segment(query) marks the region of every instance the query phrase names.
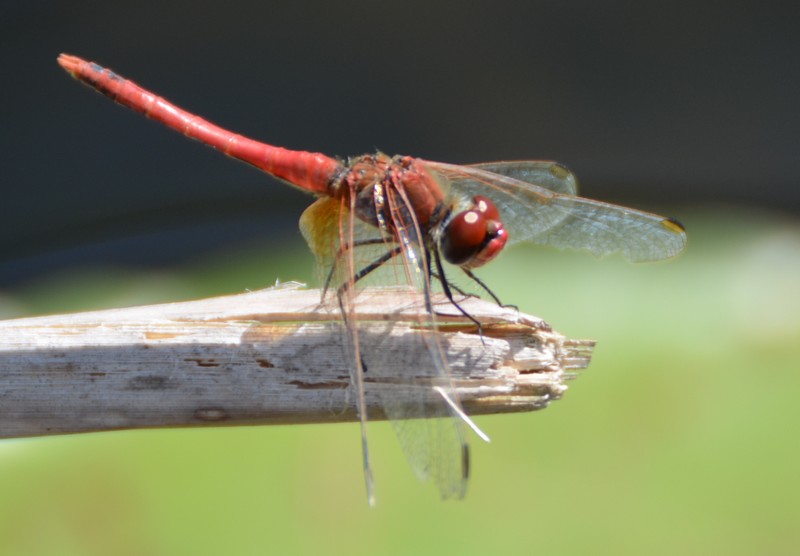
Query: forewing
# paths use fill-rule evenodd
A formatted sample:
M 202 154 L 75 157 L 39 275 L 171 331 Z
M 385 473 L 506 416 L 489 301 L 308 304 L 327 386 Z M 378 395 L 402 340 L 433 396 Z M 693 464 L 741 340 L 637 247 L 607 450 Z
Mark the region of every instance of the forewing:
M 542 245 L 588 251 L 597 256 L 603 256 L 618 252 L 630 261 L 639 262 L 660 260 L 674 256 L 685 247 L 686 235 L 681 225 L 673 220 L 638 210 L 548 190 L 544 187 L 475 167 L 426 162 L 426 167 L 449 188 L 451 193 L 465 199 L 479 194 L 489 197 L 497 205 L 509 234 L 509 243 L 528 241 Z
M 558 162 L 550 161 L 500 161 L 470 165 L 473 168 L 500 175 L 539 186 L 554 192 L 575 195 L 577 191 L 577 180 L 570 170 Z

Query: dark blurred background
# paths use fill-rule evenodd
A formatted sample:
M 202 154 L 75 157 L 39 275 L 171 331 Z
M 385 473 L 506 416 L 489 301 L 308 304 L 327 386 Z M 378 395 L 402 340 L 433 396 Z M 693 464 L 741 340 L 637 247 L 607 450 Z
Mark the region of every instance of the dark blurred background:
M 159 267 L 255 238 L 266 246 L 297 238 L 296 219 L 310 199 L 244 165 L 236 163 L 113 104 L 70 79 L 54 62 L 59 52 L 72 53 L 100 63 L 222 126 L 283 146 L 346 156 L 377 150 L 455 163 L 531 158 L 560 160 L 579 176 L 585 196 L 661 210 L 692 203 L 739 204 L 796 213 L 800 210 L 798 131 L 800 127 L 800 38 L 795 17 L 779 3 L 737 2 L 345 2 L 267 1 L 208 3 L 174 0 L 152 3 L 107 1 L 40 1 L 4 2 L 0 8 L 0 60 L 3 70 L 0 171 L 3 194 L 0 236 L 0 287 L 12 287 L 66 266 L 117 263 Z

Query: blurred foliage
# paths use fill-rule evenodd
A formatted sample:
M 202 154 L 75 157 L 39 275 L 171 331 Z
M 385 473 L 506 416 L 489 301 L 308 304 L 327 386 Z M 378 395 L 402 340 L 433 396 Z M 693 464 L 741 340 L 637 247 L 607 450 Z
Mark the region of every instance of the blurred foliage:
M 377 510 L 367 509 L 361 473 L 357 424 L 121 432 L 0 442 L 0 551 L 3 555 L 390 554 L 786 554 L 796 552 L 800 511 L 800 451 L 794 431 L 800 418 L 797 346 L 800 339 L 800 224 L 776 216 L 722 208 L 681 212 L 691 237 L 688 251 L 675 261 L 641 266 L 525 247 L 514 248 L 480 273 L 503 299 L 545 319 L 566 335 L 598 339 L 594 360 L 561 401 L 542 413 L 478 418 L 493 443 L 473 442 L 474 465 L 470 491 L 464 502 L 440 503 L 433 486 L 416 484 L 387 424 L 372 424 L 371 437 L 379 499 Z M 281 253 L 250 245 L 233 252 L 212 254 L 187 266 L 158 272 L 107 268 L 68 270 L 0 297 L 0 310 L 5 316 L 66 311 L 185 299 L 270 286 L 275 279 L 308 281 L 312 275 L 312 259 L 297 242 Z

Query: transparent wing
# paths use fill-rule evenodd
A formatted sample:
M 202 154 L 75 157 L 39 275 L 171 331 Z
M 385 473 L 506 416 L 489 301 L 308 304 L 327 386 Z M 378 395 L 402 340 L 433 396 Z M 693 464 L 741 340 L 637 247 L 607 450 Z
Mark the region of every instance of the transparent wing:
M 577 191 L 577 180 L 572 172 L 560 163 L 551 161 L 502 161 L 496 162 L 474 164 L 469 167 L 504 176 L 541 187 L 554 192 L 575 195 Z
M 494 165 L 460 166 L 425 161 L 425 166 L 450 190 L 450 194 L 463 199 L 479 194 L 489 197 L 497 205 L 509 234 L 509 243 L 525 241 L 556 247 L 588 251 L 597 256 L 603 256 L 618 252 L 630 261 L 639 262 L 659 260 L 675 256 L 686 246 L 686 236 L 683 227 L 674 220 L 638 210 L 553 191 L 545 187 L 508 176 L 488 171 Z
M 431 300 L 431 287 L 428 266 L 430 262 L 423 247 L 425 241 L 401 184 L 386 191 L 384 198 L 388 204 L 392 228 L 402 249 L 402 264 L 405 274 L 404 280 L 425 304 L 424 321 L 417 324 L 417 332 L 410 341 L 423 344 L 411 348 L 423 354 L 424 360 L 400 374 L 400 389 L 384 389 L 380 394 L 383 408 L 393 425 L 401 445 L 416 475 L 422 480 L 433 479 L 443 499 L 462 498 L 466 491 L 469 467 L 469 454 L 463 423 L 436 390 L 441 388 L 460 409 L 437 327 Z
M 322 278 L 329 283 L 329 297 L 337 300 L 343 315 L 345 347 L 350 363 L 352 390 L 361 421 L 366 482 L 371 504 L 374 499 L 366 435 L 366 417 L 370 407 L 378 406 L 392 423 L 403 450 L 416 474 L 421 480 L 433 479 L 443 498 L 461 498 L 466 492 L 469 457 L 463 424 L 435 388 L 439 388 L 458 404 L 430 302 L 430 285 L 423 239 L 400 185 L 376 196 L 375 203 L 385 203 L 390 221 L 377 228 L 354 219 L 351 211 L 337 199 L 319 199 L 301 217 L 301 230 L 324 273 Z M 421 304 L 420 318 L 402 338 L 403 358 L 397 356 L 398 339 L 389 335 L 397 332 L 390 323 L 386 323 L 384 332 L 373 322 L 369 328 L 358 326 L 359 293 L 368 285 L 400 286 L 412 302 Z M 354 282 L 354 276 L 382 260 L 369 274 Z
M 326 292 L 331 294 L 328 298 L 333 300 L 341 315 L 344 354 L 350 376 L 350 385 L 361 427 L 361 439 L 365 484 L 369 506 L 374 506 L 376 502 L 374 483 L 367 438 L 367 409 L 361 341 L 356 319 L 354 278 L 356 261 L 353 250 L 345 247 L 354 245 L 355 221 L 351 207 L 346 205 L 345 199 L 321 198 L 306 209 L 300 219 L 301 232 L 318 261 L 319 270 L 326 273 L 323 277 Z

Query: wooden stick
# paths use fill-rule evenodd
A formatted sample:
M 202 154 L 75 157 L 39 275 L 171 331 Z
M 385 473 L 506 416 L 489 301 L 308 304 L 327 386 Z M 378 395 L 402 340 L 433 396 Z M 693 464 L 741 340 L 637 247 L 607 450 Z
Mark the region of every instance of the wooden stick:
M 270 289 L 197 301 L 0 321 L 0 436 L 5 438 L 134 428 L 351 421 L 356 419 L 350 388 L 349 366 L 337 310 L 320 302 L 320 292 L 291 284 Z M 468 414 L 539 410 L 566 391 L 565 381 L 588 365 L 594 341 L 568 340 L 540 320 L 475 298 L 464 299 L 461 306 L 483 324 L 483 340 L 468 321 L 448 302 L 437 297 L 435 308 L 441 344 L 447 356 L 456 392 Z M 365 383 L 369 418 L 382 418 L 380 396 L 414 396 L 434 392 L 427 347 L 434 337 L 424 325 L 422 305 L 416 297 L 398 289 L 377 289 L 359 293 L 358 308 L 361 345 L 370 347 L 362 355 L 367 367 Z

